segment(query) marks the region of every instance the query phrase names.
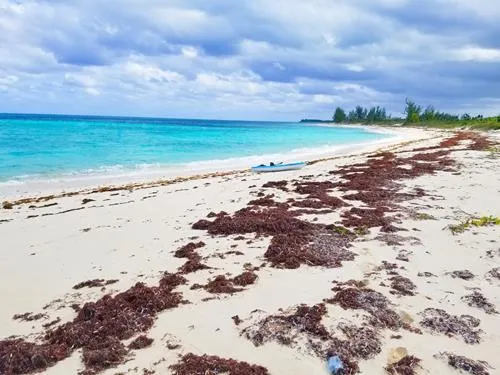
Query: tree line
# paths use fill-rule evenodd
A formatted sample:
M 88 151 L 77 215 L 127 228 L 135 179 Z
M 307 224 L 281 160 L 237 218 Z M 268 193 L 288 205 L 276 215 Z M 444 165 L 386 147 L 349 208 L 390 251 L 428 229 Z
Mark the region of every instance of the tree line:
M 479 121 L 495 121 L 500 123 L 500 115 L 495 118 L 488 118 L 481 115 L 473 117 L 466 113 L 460 116 L 438 111 L 432 106 L 423 107 L 410 99 L 406 99 L 404 113 L 405 117 L 391 117 L 384 107 L 377 106 L 369 108 L 365 108 L 358 105 L 352 110 L 346 113 L 344 109 L 340 107 L 336 108 L 332 118 L 334 123 L 387 123 L 402 122 L 407 124 L 428 123 L 445 123 Z

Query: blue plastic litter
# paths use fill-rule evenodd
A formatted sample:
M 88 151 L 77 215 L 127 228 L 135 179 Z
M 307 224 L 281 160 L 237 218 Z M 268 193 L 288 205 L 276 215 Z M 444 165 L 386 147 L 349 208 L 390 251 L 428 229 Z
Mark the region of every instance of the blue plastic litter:
M 333 356 L 328 358 L 328 362 L 327 364 L 329 372 L 334 375 L 338 375 L 342 374 L 343 370 L 344 370 L 343 363 L 339 356 Z

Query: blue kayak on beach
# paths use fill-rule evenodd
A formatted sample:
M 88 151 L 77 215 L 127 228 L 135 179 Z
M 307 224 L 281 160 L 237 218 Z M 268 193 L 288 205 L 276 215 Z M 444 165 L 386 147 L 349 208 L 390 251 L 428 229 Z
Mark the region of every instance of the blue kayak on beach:
M 290 163 L 286 164 L 282 163 L 270 163 L 270 165 L 264 165 L 264 164 L 257 166 L 255 166 L 251 168 L 252 172 L 260 173 L 267 172 L 276 172 L 280 171 L 297 170 L 302 168 L 307 165 L 306 164 L 305 162 L 299 162 L 295 163 Z

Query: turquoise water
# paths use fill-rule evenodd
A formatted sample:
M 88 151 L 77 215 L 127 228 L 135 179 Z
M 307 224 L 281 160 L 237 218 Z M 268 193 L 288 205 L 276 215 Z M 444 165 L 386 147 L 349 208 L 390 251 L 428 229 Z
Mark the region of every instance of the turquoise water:
M 107 117 L 40 115 L 0 115 L 0 182 L 83 174 L 102 173 L 112 170 L 135 170 L 143 168 L 169 167 L 189 163 L 214 160 L 214 170 L 217 160 L 272 154 L 286 154 L 292 150 L 305 149 L 320 146 L 333 146 L 372 141 L 386 136 L 356 128 L 336 128 L 295 123 L 232 121 Z

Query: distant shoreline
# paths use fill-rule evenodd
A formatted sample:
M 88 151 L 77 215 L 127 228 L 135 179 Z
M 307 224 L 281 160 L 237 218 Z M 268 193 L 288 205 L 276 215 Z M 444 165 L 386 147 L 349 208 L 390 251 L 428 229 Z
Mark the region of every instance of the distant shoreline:
M 43 180 L 29 180 L 25 182 L 7 183 L 0 183 L 0 200 L 15 200 L 27 197 L 37 197 L 72 192 L 77 192 L 83 194 L 102 188 L 113 188 L 121 186 L 125 189 L 131 186 L 140 187 L 146 187 L 174 183 L 180 181 L 202 179 L 219 175 L 231 175 L 248 171 L 252 163 L 258 164 L 263 156 L 256 157 L 244 157 L 225 160 L 190 163 L 169 168 L 160 168 L 156 170 L 146 170 L 142 171 L 124 170 L 122 174 L 107 173 L 97 176 L 88 176 L 82 175 L 69 178 L 62 178 Z M 312 163 L 322 160 L 349 155 L 360 154 L 404 142 L 421 140 L 432 134 L 422 129 L 396 129 L 372 126 L 368 129 L 361 125 L 351 125 L 372 132 L 389 136 L 378 140 L 359 143 L 353 143 L 342 146 L 315 147 L 307 148 L 286 154 L 271 154 L 264 156 L 270 160 L 276 160 L 287 162 L 300 160 Z M 320 126 L 338 127 L 338 125 L 329 123 Z

